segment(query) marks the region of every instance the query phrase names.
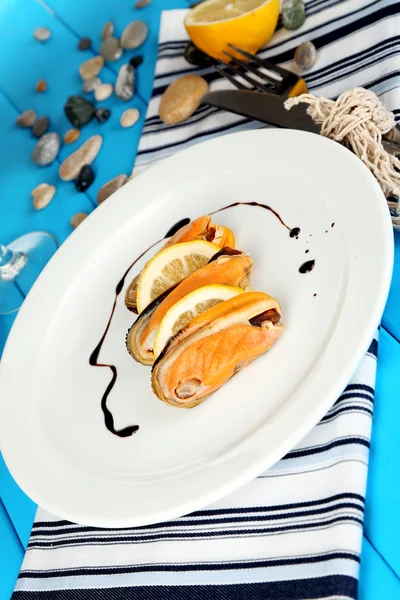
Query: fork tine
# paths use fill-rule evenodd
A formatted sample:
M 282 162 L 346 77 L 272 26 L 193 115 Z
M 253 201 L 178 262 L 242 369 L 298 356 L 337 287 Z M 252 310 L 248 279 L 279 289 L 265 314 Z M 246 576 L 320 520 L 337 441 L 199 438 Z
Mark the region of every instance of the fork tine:
M 243 90 L 248 90 L 249 88 L 236 80 L 235 77 L 234 77 L 217 65 L 214 65 L 214 67 L 221 75 L 227 79 L 237 88 Z
M 247 67 L 242 67 L 239 61 L 239 65 L 233 64 L 235 65 L 229 64 L 228 68 L 249 83 L 254 87 L 264 92 L 271 93 L 271 86 L 262 84 L 253 77 L 246 72 Z
M 231 44 L 227 45 L 240 54 L 253 61 L 257 64 L 263 67 L 279 74 L 284 78 L 293 74 L 286 69 L 275 64 L 265 59 L 262 59 L 255 55 L 241 49 Z
M 245 63 L 235 57 L 229 53 L 224 52 L 227 56 L 231 58 L 232 61 L 246 71 L 249 71 L 264 80 L 269 82 L 273 85 L 279 87 L 282 81 L 282 77 L 275 73 L 278 77 L 273 77 L 267 73 L 262 72 L 257 68 L 248 63 Z

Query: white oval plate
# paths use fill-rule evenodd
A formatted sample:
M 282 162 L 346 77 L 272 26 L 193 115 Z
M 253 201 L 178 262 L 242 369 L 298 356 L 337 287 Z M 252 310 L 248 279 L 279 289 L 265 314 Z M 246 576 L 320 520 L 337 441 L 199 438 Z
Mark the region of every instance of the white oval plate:
M 379 186 L 368 170 L 353 154 L 336 143 L 316 135 L 286 130 L 260 130 L 219 137 L 170 157 L 134 179 L 100 207 L 71 235 L 42 273 L 18 315 L 7 344 L 1 367 L 1 450 L 16 481 L 34 501 L 63 518 L 85 524 L 108 527 L 138 526 L 174 518 L 209 504 L 254 478 L 288 452 L 324 415 L 348 382 L 367 348 L 380 319 L 390 283 L 393 255 L 393 236 L 388 210 Z M 114 301 L 116 285 L 133 260 L 181 218 L 203 215 L 237 201 L 269 204 L 290 228 L 300 227 L 298 239 L 290 237 L 288 231 L 271 212 L 255 206 L 238 206 L 215 215 L 215 221 L 235 230 L 237 247 L 251 253 L 254 260 L 252 287 L 277 297 L 282 305 L 285 332 L 272 350 L 249 366 L 198 407 L 188 411 L 167 406 L 151 394 L 150 369 L 135 363 L 125 349 L 125 333 L 135 317 L 125 309 L 123 299 L 126 286 L 155 250 L 149 251 L 128 274 L 98 361 L 117 366 L 118 378 L 107 402 L 117 429 L 137 423 L 140 427 L 135 436 L 120 438 L 106 430 L 100 403 L 112 375 L 110 369 L 89 366 L 89 358 L 106 327 Z M 316 260 L 313 271 L 301 275 L 298 268 L 308 259 Z

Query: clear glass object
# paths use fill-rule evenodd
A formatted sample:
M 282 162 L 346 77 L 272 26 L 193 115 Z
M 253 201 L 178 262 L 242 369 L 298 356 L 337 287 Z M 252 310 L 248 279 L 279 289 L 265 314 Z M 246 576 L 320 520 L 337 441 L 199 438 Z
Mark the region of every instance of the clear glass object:
M 33 284 L 47 263 L 59 246 L 57 239 L 48 232 L 38 231 L 21 236 L 6 246 L 0 245 L 0 315 L 10 314 L 18 311 Z

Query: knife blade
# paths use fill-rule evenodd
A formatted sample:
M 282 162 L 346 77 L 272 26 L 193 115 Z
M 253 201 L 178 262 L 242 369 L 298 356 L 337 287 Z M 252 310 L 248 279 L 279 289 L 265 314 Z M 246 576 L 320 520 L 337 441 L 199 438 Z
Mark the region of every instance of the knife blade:
M 319 134 L 320 132 L 320 127 L 306 112 L 307 106 L 303 104 L 299 104 L 288 110 L 284 106 L 284 98 L 279 96 L 266 93 L 242 90 L 219 90 L 206 93 L 202 98 L 203 103 L 220 108 L 266 123 L 279 127 L 303 130 Z
M 289 111 L 283 106 L 286 98 L 264 92 L 257 92 L 250 90 L 217 90 L 205 94 L 202 98 L 202 103 L 207 104 L 278 127 L 296 129 L 320 134 L 320 126 L 308 115 L 306 103 L 293 106 Z M 394 127 L 386 136 L 387 140 L 382 139 L 382 144 L 387 152 L 394 155 L 400 154 L 400 134 L 398 128 Z

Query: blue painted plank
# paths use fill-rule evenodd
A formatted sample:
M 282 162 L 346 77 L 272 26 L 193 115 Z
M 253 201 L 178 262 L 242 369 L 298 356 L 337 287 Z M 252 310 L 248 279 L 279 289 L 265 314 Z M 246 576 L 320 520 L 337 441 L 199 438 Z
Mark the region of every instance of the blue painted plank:
M 398 542 L 400 535 L 399 507 L 400 503 L 400 415 L 399 386 L 400 344 L 386 331 L 381 329 L 379 344 L 377 380 L 373 422 L 366 502 L 365 527 L 366 534 L 374 546 L 390 565 L 393 570 L 400 576 L 400 556 Z
M 29 497 L 25 495 L 14 480 L 9 472 L 5 463 L 0 454 L 0 497 L 9 516 L 13 524 L 22 546 L 26 548 L 28 544 L 30 534 L 37 506 Z
M 360 574 L 358 596 L 358 600 L 368 600 L 389 599 L 394 600 L 400 598 L 400 581 L 378 553 L 376 551 L 367 539 L 364 536 L 363 541 L 361 559 Z
M 104 23 L 110 20 L 115 24 L 115 36 L 120 37 L 127 24 L 136 19 L 142 20 L 148 25 L 149 33 L 145 42 L 139 49 L 125 51 L 123 57 L 117 61 L 108 63 L 110 69 L 117 73 L 120 66 L 132 56 L 139 54 L 143 55 L 144 61 L 137 70 L 139 94 L 147 103 L 151 95 L 154 71 L 157 53 L 160 16 L 161 11 L 176 8 L 186 8 L 193 3 L 189 0 L 153 0 L 150 6 L 143 9 L 133 9 L 135 0 L 114 0 L 111 6 L 108 2 L 99 3 L 95 0 L 85 0 L 85 11 L 76 10 L 76 5 L 68 0 L 47 0 L 47 4 L 51 7 L 62 21 L 67 23 L 80 37 L 87 36 L 91 37 L 95 52 L 99 53 L 101 42 L 101 33 Z
M 0 499 L 0 600 L 9 600 L 15 585 L 23 558 L 24 553 L 15 531 L 4 507 Z
M 0 93 L 0 138 L 7 141 L 7 152 L 2 153 L 0 159 L 2 172 L 0 206 L 1 212 L 8 217 L 0 219 L 0 238 L 3 243 L 8 243 L 20 235 L 36 230 L 47 230 L 56 235 L 60 240 L 64 240 L 72 231 L 69 221 L 74 213 L 82 210 L 87 212 L 93 210 L 93 205 L 87 196 L 77 193 L 73 186 L 59 180 L 57 175 L 59 166 L 55 163 L 43 168 L 38 167 L 30 160 L 30 154 L 35 143 L 31 133 L 16 126 L 15 121 L 18 113 L 9 101 Z M 42 210 L 38 211 L 33 208 L 30 192 L 43 181 L 57 186 L 57 193 L 49 206 Z
M 59 191 L 64 190 L 66 194 L 74 199 L 65 205 L 74 209 L 69 211 L 70 216 L 79 210 L 87 211 L 93 209 L 85 195 L 77 192 L 71 182 L 62 182 L 57 176 L 59 164 L 55 161 L 50 167 L 38 168 L 29 160 L 35 141 L 28 130 L 16 132 L 15 119 L 18 112 L 32 107 L 39 115 L 49 115 L 52 125 L 51 129 L 62 136 L 71 126 L 64 114 L 63 107 L 69 95 L 82 93 L 82 81 L 78 72 L 80 64 L 92 55 L 77 50 L 77 37 L 39 5 L 31 1 L 15 0 L 13 5 L 19 13 L 18 43 L 12 50 L 13 61 L 2 61 L 0 68 L 0 88 L 16 111 L 13 117 L 8 117 L 3 126 L 8 126 L 7 135 L 18 141 L 20 157 L 13 170 L 25 179 L 18 187 L 26 182 L 27 171 L 35 172 L 38 177 L 46 177 L 49 183 L 55 183 Z M 127 104 L 114 96 L 100 105 L 112 109 L 112 116 L 106 124 L 101 125 L 94 120 L 82 130 L 81 137 L 74 145 L 62 147 L 60 154 L 61 161 L 90 136 L 96 133 L 104 136 L 104 144 L 93 166 L 97 177 L 87 194 L 94 202 L 99 187 L 111 178 L 123 172 L 130 176 L 147 106 L 137 98 Z M 125 109 L 132 106 L 138 108 L 141 114 L 141 120 L 131 129 L 123 129 L 119 123 L 120 116 Z M 32 31 L 38 24 L 51 28 L 52 38 L 42 45 L 32 38 Z M 0 9 L 0 18 L 4 29 L 11 28 L 14 21 L 12 11 L 7 12 Z M 0 55 L 10 54 L 10 36 L 2 36 L 0 40 Z M 35 90 L 35 83 L 42 77 L 48 82 L 48 90 L 40 95 Z M 115 82 L 115 74 L 105 67 L 101 75 L 105 82 Z M 63 222 L 66 227 L 62 240 L 70 233 L 69 220 Z M 32 188 L 24 184 L 23 192 L 28 195 Z M 51 217 L 50 212 L 53 202 L 43 213 Z M 12 64 L 19 64 L 19 69 L 12 68 Z
M 398 306 L 399 306 L 400 292 L 400 232 L 396 231 L 394 232 L 395 252 L 395 260 L 391 287 L 383 318 L 383 325 L 400 343 L 400 322 Z

